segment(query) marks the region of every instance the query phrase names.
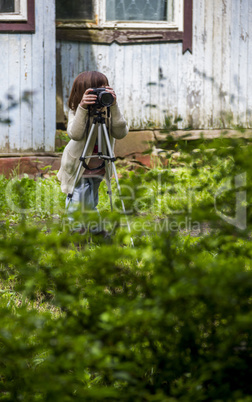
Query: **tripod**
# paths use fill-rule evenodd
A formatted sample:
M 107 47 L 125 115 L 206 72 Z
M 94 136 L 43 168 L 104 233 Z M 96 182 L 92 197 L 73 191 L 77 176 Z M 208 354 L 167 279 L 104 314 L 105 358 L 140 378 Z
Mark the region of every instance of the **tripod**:
M 90 170 L 86 163 L 86 159 L 94 158 L 98 158 L 104 161 L 102 163 L 98 168 L 105 166 L 107 179 L 108 192 L 110 200 L 111 211 L 113 211 L 113 206 L 111 185 L 110 176 L 108 170 L 108 163 L 110 160 L 112 167 L 116 182 L 118 191 L 121 201 L 123 211 L 126 216 L 125 206 L 121 196 L 121 190 L 116 169 L 115 164 L 116 159 L 113 152 L 109 139 L 107 128 L 105 122 L 105 117 L 103 116 L 107 112 L 96 111 L 89 134 L 82 153 L 79 159 L 80 161 L 71 191 L 67 196 L 67 200 L 66 207 L 68 209 L 77 183 L 82 166 Z M 87 155 L 87 151 L 94 131 L 95 127 L 98 122 L 98 153 L 94 155 Z M 102 154 L 102 146 L 105 139 L 106 148 L 109 155 Z M 127 218 L 127 225 L 129 232 L 131 232 L 129 222 Z M 134 248 L 133 239 L 131 237 L 131 243 Z M 108 106 L 107 110 L 109 115 L 110 111 Z

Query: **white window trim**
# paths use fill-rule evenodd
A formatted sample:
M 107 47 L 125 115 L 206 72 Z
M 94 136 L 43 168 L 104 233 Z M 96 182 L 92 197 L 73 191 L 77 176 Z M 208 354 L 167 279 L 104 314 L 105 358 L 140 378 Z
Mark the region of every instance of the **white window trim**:
M 106 0 L 96 0 L 94 5 L 95 9 L 95 15 L 99 17 L 97 18 L 99 27 L 104 28 L 151 28 L 155 29 L 159 28 L 176 30 L 183 31 L 184 29 L 184 0 L 175 0 L 174 5 L 174 22 L 154 21 L 143 21 L 145 22 L 137 21 L 128 21 L 130 22 L 124 21 L 106 21 Z
M 23 21 L 27 21 L 28 19 L 28 13 L 27 0 L 15 0 L 15 12 L 11 13 L 0 13 L 0 21 L 9 22 L 13 21 L 16 22 Z

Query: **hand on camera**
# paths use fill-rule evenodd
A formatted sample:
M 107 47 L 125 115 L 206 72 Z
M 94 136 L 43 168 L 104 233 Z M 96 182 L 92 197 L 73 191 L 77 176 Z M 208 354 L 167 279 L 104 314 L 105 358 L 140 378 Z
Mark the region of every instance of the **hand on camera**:
M 80 103 L 80 105 L 82 108 L 87 109 L 89 105 L 94 105 L 96 101 L 97 97 L 96 95 L 92 94 L 93 89 L 91 88 L 90 88 L 85 91 L 85 92 Z
M 93 94 L 92 95 L 93 90 L 94 89 L 90 88 L 85 91 L 85 92 L 80 103 L 80 106 L 85 109 L 87 109 L 89 105 L 93 105 L 95 104 L 97 99 L 97 95 Z M 107 86 L 103 88 L 108 92 L 111 93 L 114 99 L 114 101 L 111 106 L 115 105 L 116 103 L 116 95 L 112 87 Z

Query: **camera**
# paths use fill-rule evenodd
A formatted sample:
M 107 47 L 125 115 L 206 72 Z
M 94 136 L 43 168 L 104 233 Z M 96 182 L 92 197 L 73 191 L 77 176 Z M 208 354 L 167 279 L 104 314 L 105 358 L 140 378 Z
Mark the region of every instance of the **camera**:
M 109 92 L 108 92 L 103 88 L 92 88 L 92 94 L 97 95 L 97 98 L 95 102 L 95 106 L 98 107 L 109 107 L 113 104 L 114 100 L 114 99 L 113 95 Z

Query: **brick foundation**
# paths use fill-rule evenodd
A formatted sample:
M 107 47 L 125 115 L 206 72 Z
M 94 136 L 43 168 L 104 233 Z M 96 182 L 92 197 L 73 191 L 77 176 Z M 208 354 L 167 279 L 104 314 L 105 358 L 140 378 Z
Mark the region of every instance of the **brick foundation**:
M 50 170 L 53 171 L 59 169 L 61 157 L 57 155 L 53 156 L 32 156 L 28 156 L 12 157 L 13 156 L 7 157 L 0 157 L 0 174 L 3 174 L 8 177 L 13 174 L 21 175 L 26 173 L 35 177 L 46 173 Z M 47 166 L 51 166 L 46 169 L 43 169 Z

